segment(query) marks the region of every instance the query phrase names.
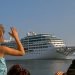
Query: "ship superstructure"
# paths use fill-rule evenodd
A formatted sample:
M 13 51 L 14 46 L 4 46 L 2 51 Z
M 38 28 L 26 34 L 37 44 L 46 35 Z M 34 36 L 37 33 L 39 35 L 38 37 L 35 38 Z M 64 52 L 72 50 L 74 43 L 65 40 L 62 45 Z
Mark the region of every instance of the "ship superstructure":
M 32 33 L 28 33 L 27 36 L 27 37 L 21 39 L 21 41 L 24 47 L 29 51 L 38 50 L 36 49 L 40 50 L 38 49 L 42 50 L 46 48 L 50 48 L 48 47 L 52 48 L 57 47 L 64 47 L 65 45 L 63 41 L 64 40 L 59 39 L 54 36 L 53 36 L 50 34 L 37 34 L 33 32 Z
M 74 55 L 75 47 L 68 47 L 65 45 L 63 40 L 56 37 L 51 34 L 37 34 L 34 32 L 29 32 L 26 37 L 22 38 L 21 40 L 22 44 L 26 51 L 26 54 L 23 56 L 16 57 L 12 56 L 8 57 L 10 56 L 7 56 L 6 59 L 11 59 L 9 60 L 14 59 L 12 60 L 19 59 L 67 59 L 71 58 L 72 60 L 72 56 L 74 58 L 75 53 Z M 14 40 L 13 40 L 6 42 L 2 43 L 2 45 L 5 45 L 13 48 L 17 48 L 16 44 Z

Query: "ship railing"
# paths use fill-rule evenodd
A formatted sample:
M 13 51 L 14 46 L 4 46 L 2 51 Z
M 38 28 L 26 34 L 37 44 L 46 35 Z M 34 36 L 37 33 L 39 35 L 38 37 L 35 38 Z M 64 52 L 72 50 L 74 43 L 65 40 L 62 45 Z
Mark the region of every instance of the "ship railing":
M 55 50 L 58 52 L 65 55 L 69 55 L 74 53 L 75 51 L 75 46 L 71 46 L 69 47 L 59 47 Z

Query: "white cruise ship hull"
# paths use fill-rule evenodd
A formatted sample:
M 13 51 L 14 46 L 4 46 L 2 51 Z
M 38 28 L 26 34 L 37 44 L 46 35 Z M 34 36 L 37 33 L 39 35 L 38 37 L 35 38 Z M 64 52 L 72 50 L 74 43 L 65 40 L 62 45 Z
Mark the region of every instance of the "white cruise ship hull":
M 63 54 L 57 52 L 55 48 L 45 48 L 42 50 L 39 49 L 38 51 L 38 49 L 31 52 L 26 53 L 24 56 L 6 56 L 6 60 L 19 60 L 32 59 L 75 59 L 75 56 L 69 55 L 71 56 L 67 56 Z

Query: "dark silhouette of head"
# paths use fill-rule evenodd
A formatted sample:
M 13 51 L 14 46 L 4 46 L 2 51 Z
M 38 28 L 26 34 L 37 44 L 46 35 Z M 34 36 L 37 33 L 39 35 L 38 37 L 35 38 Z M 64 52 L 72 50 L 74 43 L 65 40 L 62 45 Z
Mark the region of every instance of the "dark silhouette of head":
M 13 65 L 9 70 L 7 74 L 8 75 L 30 75 L 30 73 L 26 68 L 25 70 L 22 66 L 21 68 L 21 65 L 17 64 L 15 65 Z
M 69 67 L 66 73 L 68 75 L 75 75 L 75 60 L 73 60 L 71 65 Z

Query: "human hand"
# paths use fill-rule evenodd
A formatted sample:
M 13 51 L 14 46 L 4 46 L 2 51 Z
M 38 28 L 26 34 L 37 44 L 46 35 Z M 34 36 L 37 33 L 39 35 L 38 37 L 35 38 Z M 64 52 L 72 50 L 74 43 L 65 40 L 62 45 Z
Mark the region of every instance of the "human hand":
M 9 35 L 13 37 L 14 38 L 18 38 L 18 33 L 15 27 L 11 27 L 10 29 L 12 30 L 9 32 Z
M 54 74 L 57 75 L 63 75 L 65 73 L 61 71 L 58 72 Z

